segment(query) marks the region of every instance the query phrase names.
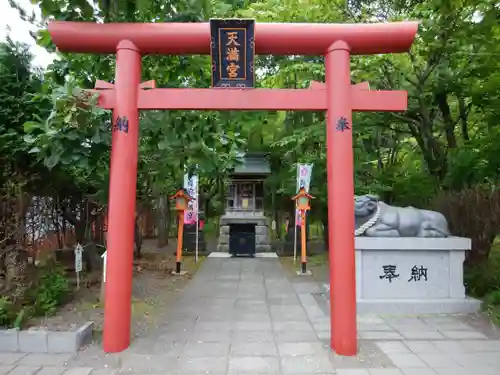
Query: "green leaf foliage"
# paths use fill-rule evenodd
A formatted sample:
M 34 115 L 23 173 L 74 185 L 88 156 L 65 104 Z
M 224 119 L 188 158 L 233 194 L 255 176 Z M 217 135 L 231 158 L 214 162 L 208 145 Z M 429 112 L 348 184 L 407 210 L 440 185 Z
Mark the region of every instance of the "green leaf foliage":
M 357 113 L 353 115 L 354 177 L 357 194 L 376 193 L 389 203 L 427 207 L 440 190 L 457 191 L 479 184 L 498 186 L 500 169 L 500 135 L 497 120 L 500 116 L 499 73 L 500 33 L 498 4 L 491 0 L 416 0 L 409 1 L 326 0 L 201 0 L 103 0 L 95 3 L 89 0 L 35 0 L 42 10 L 43 22 L 49 19 L 102 22 L 196 22 L 218 17 L 251 17 L 260 22 L 301 22 L 324 23 L 385 22 L 413 19 L 422 22 L 410 53 L 352 57 L 351 69 L 353 83 L 368 81 L 372 90 L 407 90 L 409 108 L 401 113 Z M 184 168 L 197 166 L 208 216 L 219 216 L 224 205 L 225 184 L 230 170 L 237 163 L 240 150 L 269 152 L 273 172 L 266 182 L 266 209 L 275 215 L 292 211 L 290 196 L 295 193 L 295 169 L 298 162 L 314 162 L 311 193 L 316 196 L 312 211 L 313 218 L 327 224 L 326 127 L 324 113 L 284 112 L 251 112 L 149 111 L 140 114 L 140 131 L 137 199 L 149 203 L 175 190 L 182 182 Z M 8 42 L 2 71 L 9 79 L 2 92 L 0 115 L 0 141 L 7 159 L 61 179 L 69 185 L 107 202 L 111 137 L 110 113 L 97 108 L 97 96 L 88 95 L 82 90 L 93 88 L 96 79 L 112 81 L 115 73 L 114 56 L 102 56 L 58 53 L 58 59 L 41 76 L 29 71 L 29 59 L 21 47 Z M 322 56 L 257 56 L 257 86 L 271 88 L 307 88 L 312 81 L 325 81 L 324 65 Z M 155 79 L 159 87 L 210 87 L 210 58 L 206 56 L 155 56 L 143 56 L 143 80 Z M 49 50 L 55 50 L 45 29 L 41 28 L 37 35 L 38 43 Z M 21 80 L 15 80 L 18 71 L 10 69 L 22 60 L 26 61 Z

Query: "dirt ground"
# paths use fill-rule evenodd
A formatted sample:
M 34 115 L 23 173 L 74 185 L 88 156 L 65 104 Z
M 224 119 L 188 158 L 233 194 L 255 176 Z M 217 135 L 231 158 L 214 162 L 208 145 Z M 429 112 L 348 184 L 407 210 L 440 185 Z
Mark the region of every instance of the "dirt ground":
M 175 241 L 167 247 L 157 249 L 155 240 L 149 240 L 144 242 L 141 259 L 134 261 L 132 301 L 132 320 L 131 327 L 133 336 L 142 336 L 154 324 L 156 317 L 169 302 L 176 293 L 183 288 L 205 259 L 201 256 L 196 264 L 192 256 L 185 256 L 182 263 L 183 269 L 189 272 L 186 276 L 180 276 L 172 275 L 175 265 L 174 247 Z M 74 329 L 89 321 L 94 321 L 94 331 L 98 337 L 101 331 L 104 317 L 103 304 L 100 300 L 101 287 L 100 282 L 101 275 L 97 274 L 82 277 L 80 290 L 76 291 L 72 301 L 61 307 L 54 316 L 31 320 L 29 326 L 43 328 L 50 330 L 69 330 Z

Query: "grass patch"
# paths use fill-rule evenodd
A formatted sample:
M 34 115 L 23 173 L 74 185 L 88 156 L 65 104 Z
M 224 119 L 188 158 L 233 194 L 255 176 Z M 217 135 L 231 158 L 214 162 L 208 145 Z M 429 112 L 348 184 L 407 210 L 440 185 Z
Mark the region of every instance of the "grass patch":
M 495 324 L 500 325 L 500 241 L 497 237 L 489 255 L 488 261 L 483 264 L 470 267 L 465 267 L 464 274 L 466 288 L 469 295 L 484 300 L 483 309 Z
M 484 298 L 484 310 L 491 319 L 494 324 L 500 325 L 500 290 L 487 294 Z
M 199 269 L 205 260 L 207 256 L 198 256 L 198 262 L 195 261 L 195 259 L 194 255 L 189 255 L 184 257 L 183 258 L 183 265 L 185 270 L 187 270 L 190 275 L 194 275 Z
M 322 253 L 318 254 L 312 255 L 307 258 L 307 270 L 311 271 L 313 277 L 316 281 L 321 282 L 325 282 L 328 278 L 328 253 Z M 295 276 L 297 271 L 299 271 L 301 266 L 300 257 L 299 255 L 295 263 L 293 261 L 293 257 L 289 256 L 282 256 L 280 260 L 285 269 L 289 272 L 290 275 Z
M 318 254 L 310 256 L 308 259 L 308 265 L 313 267 L 322 266 L 328 265 L 328 253 L 325 252 L 325 253 Z

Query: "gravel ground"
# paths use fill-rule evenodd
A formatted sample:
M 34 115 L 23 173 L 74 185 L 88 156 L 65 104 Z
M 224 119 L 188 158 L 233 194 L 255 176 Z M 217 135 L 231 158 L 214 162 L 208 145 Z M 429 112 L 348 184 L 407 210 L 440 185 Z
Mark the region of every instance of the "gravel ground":
M 146 241 L 144 245 L 141 259 L 134 262 L 133 290 L 132 295 L 132 320 L 131 327 L 133 336 L 143 336 L 149 329 L 154 329 L 157 316 L 177 292 L 183 288 L 202 262 L 203 258 L 196 264 L 193 257 L 184 257 L 183 262 L 183 269 L 189 271 L 187 276 L 175 276 L 171 274 L 175 267 L 175 258 L 174 254 L 175 240 L 167 247 L 157 249 L 155 241 Z M 73 300 L 60 308 L 54 316 L 36 319 L 30 322 L 30 327 L 43 328 L 50 330 L 70 330 L 83 324 L 88 321 L 94 321 L 94 331 L 98 339 L 102 330 L 104 316 L 103 311 L 103 305 L 100 301 L 100 275 L 90 275 L 85 280 L 94 280 L 94 282 L 82 283 L 81 289 L 75 293 Z

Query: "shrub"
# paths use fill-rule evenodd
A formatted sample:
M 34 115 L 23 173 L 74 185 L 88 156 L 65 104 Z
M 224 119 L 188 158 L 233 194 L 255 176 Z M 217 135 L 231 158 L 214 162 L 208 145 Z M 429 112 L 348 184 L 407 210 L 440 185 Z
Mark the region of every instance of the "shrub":
M 494 323 L 499 324 L 500 324 L 500 290 L 496 290 L 486 295 L 484 299 L 484 307 L 486 312 L 491 318 Z
M 500 306 L 500 290 L 496 290 L 486 295 L 484 301 L 486 304 L 494 306 Z
M 33 294 L 33 307 L 35 315 L 51 315 L 55 313 L 58 306 L 62 304 L 67 297 L 70 290 L 70 286 L 64 270 L 57 262 L 50 260 L 40 271 L 38 282 Z
M 450 226 L 450 230 L 453 235 L 467 237 L 472 239 L 472 250 L 468 255 L 467 264 L 480 264 L 486 261 L 495 238 L 500 228 L 500 190 L 486 186 L 478 185 L 471 188 L 464 189 L 460 191 L 443 192 L 438 195 L 433 205 L 437 211 L 442 212 L 446 217 Z
M 13 311 L 13 305 L 11 301 L 6 297 L 0 297 L 0 326 L 10 327 L 12 323 L 13 319 L 15 315 Z
M 58 306 L 64 303 L 69 295 L 70 287 L 69 282 L 62 267 L 55 260 L 49 260 L 46 265 L 42 266 L 33 277 L 32 283 L 33 287 L 29 288 L 27 293 L 17 298 L 14 304 L 10 298 L 4 296 L 0 298 L 0 327 L 14 327 L 21 328 L 31 317 L 51 315 L 55 313 Z
M 485 263 L 483 264 L 479 264 L 466 267 L 464 277 L 465 284 L 468 294 L 481 298 L 490 293 L 500 290 L 500 265 L 496 264 Z

